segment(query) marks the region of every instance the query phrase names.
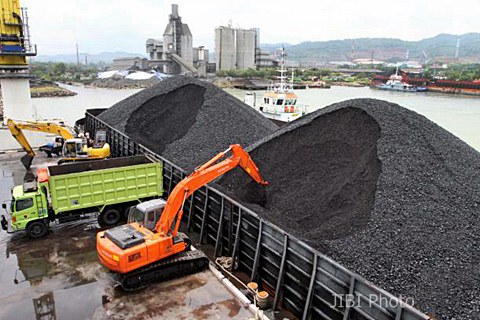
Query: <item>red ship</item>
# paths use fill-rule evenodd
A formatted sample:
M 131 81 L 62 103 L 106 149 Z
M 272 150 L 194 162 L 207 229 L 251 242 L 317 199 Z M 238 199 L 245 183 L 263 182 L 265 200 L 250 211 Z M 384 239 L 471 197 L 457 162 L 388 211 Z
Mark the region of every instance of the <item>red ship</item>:
M 402 77 L 405 82 L 412 85 L 426 87 L 429 92 L 434 92 L 456 94 L 460 94 L 475 95 L 480 96 L 480 80 L 472 81 L 467 81 L 445 80 L 424 78 L 410 77 L 406 72 L 401 72 Z M 385 83 L 390 79 L 390 75 L 380 74 L 374 77 L 371 82 L 371 86 L 375 86 L 380 84 Z
M 480 96 L 480 80 L 472 81 L 466 81 L 444 80 L 436 80 L 427 86 L 429 91 L 436 92 L 446 93 L 461 94 L 476 95 Z

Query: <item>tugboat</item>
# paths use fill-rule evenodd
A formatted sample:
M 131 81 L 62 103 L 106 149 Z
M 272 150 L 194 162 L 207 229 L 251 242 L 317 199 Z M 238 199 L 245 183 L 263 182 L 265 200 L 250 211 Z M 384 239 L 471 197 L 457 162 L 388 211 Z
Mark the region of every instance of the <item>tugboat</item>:
M 247 93 L 245 99 L 245 103 L 253 107 L 276 124 L 280 126 L 299 118 L 307 113 L 307 106 L 301 105 L 297 105 L 298 96 L 294 93 L 293 86 L 293 75 L 290 83 L 285 82 L 287 79 L 285 65 L 285 58 L 286 54 L 282 47 L 281 52 L 280 69 L 276 71 L 281 75 L 276 77 L 278 81 L 271 84 L 267 89 L 260 104 L 256 106 L 256 98 L 254 93 Z
M 422 92 L 427 91 L 427 87 L 420 87 L 414 86 L 409 84 L 404 81 L 402 76 L 398 74 L 399 69 L 397 67 L 395 75 L 390 76 L 390 78 L 385 84 L 381 84 L 376 86 L 377 89 L 394 91 L 415 92 Z

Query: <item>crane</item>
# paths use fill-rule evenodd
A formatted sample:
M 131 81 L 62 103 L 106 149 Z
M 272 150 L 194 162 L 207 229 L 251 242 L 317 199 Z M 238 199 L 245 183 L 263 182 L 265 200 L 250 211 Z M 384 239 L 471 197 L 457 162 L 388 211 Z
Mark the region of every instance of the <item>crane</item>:
M 186 235 L 178 232 L 186 199 L 198 189 L 229 171 L 239 166 L 256 182 L 267 187 L 268 182 L 264 181 L 260 174 L 259 170 L 247 152 L 239 144 L 234 144 L 224 151 L 218 154 L 201 166 L 195 169 L 193 173 L 178 183 L 169 196 L 161 213 L 160 218 L 152 231 L 137 222 L 133 222 L 97 233 L 97 251 L 101 264 L 117 274 L 117 280 L 126 291 L 143 288 L 152 282 L 193 273 L 204 268 L 208 265 L 208 259 L 202 251 L 189 251 L 190 241 Z M 219 162 L 230 150 L 232 155 Z
M 25 168 L 29 169 L 35 156 L 35 152 L 26 138 L 22 130 L 50 133 L 60 135 L 64 140 L 62 152 L 63 159 L 59 161 L 59 164 L 64 162 L 81 160 L 98 159 L 102 159 L 110 156 L 110 147 L 106 142 L 99 145 L 95 144 L 93 148 L 88 148 L 82 140 L 83 139 L 75 138 L 73 133 L 70 129 L 63 125 L 48 121 L 17 121 L 10 119 L 7 120 L 7 125 L 12 135 L 19 143 L 26 152 L 27 154 L 22 157 L 21 161 Z

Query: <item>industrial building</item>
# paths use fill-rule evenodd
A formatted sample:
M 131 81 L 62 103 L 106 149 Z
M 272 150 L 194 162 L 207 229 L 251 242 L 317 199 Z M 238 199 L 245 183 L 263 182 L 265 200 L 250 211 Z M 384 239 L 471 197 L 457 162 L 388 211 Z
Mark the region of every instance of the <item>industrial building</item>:
M 236 69 L 236 30 L 229 27 L 224 27 L 222 26 L 215 29 L 215 46 L 216 66 L 216 70 L 229 70 Z
M 244 29 L 221 26 L 215 29 L 215 43 L 216 65 L 216 70 L 226 70 L 255 68 L 272 67 L 276 65 L 275 61 L 268 52 L 260 50 L 259 28 Z
M 278 65 L 278 61 L 274 59 L 274 58 L 271 53 L 260 49 L 261 48 L 257 47 L 256 54 L 256 58 L 255 63 L 257 68 L 272 68 L 277 66 Z
M 111 70 L 124 70 L 139 71 L 148 70 L 149 66 L 149 62 L 148 59 L 140 57 L 136 56 L 138 57 L 125 57 L 113 59 L 113 61 L 112 66 L 108 69 Z
M 201 47 L 194 47 L 193 50 L 193 64 L 197 69 L 199 75 L 206 75 L 207 72 L 211 72 L 208 70 L 209 60 L 209 50 L 204 48 L 204 46 L 199 46 Z
M 161 40 L 151 38 L 146 40 L 146 51 L 149 57 L 150 66 L 166 74 L 181 74 L 190 73 L 204 75 L 206 71 L 206 66 L 208 63 L 208 51 L 203 47 L 193 48 L 193 36 L 187 24 L 183 23 L 178 11 L 178 4 L 172 4 L 172 11 L 169 17 L 169 21 L 166 27 Z
M 163 45 L 164 55 L 176 54 L 182 58 L 187 62 L 191 64 L 193 63 L 193 39 L 192 34 L 187 24 L 182 23 L 181 17 L 179 16 L 178 9 L 178 5 L 172 3 L 172 12 L 169 16 L 169 22 L 167 25 L 163 35 Z M 178 63 L 173 63 L 166 66 L 165 72 L 169 74 L 178 74 L 189 71 L 188 69 Z
M 257 30 L 248 30 L 236 29 L 236 67 L 239 69 L 246 69 L 255 67 L 255 56 L 257 44 L 256 38 L 257 36 Z
M 149 60 L 162 60 L 163 58 L 163 41 L 157 39 L 153 39 L 151 38 L 146 40 L 146 51 L 149 57 Z
M 216 69 L 219 70 L 246 69 L 255 67 L 255 61 L 257 45 L 258 29 L 244 29 L 221 26 L 215 29 L 215 42 L 216 64 Z

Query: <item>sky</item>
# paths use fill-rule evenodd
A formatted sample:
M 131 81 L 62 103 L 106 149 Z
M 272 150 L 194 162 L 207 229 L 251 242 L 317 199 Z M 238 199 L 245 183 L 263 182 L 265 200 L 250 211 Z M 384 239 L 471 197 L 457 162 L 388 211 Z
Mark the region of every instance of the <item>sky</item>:
M 260 28 L 260 43 L 286 43 L 295 44 L 305 41 L 319 41 L 368 37 L 399 38 L 405 40 L 418 40 L 434 36 L 441 33 L 458 34 L 473 32 L 480 32 L 480 0 L 404 0 L 400 1 L 378 0 L 363 0 L 309 1 L 305 0 L 285 1 L 239 0 L 235 1 L 223 0 L 177 0 L 173 1 L 153 0 L 20 0 L 22 6 L 28 8 L 30 29 L 33 40 L 38 46 L 39 55 L 74 53 L 77 42 L 80 52 L 90 54 L 120 51 L 132 53 L 144 53 L 146 38 L 161 38 L 168 20 L 172 3 L 179 4 L 179 12 L 183 22 L 188 24 L 193 35 L 193 46 L 203 45 L 214 52 L 214 29 L 219 26 L 230 25 L 247 29 Z

